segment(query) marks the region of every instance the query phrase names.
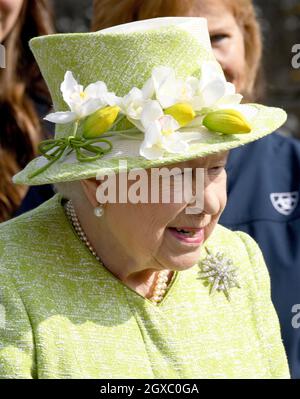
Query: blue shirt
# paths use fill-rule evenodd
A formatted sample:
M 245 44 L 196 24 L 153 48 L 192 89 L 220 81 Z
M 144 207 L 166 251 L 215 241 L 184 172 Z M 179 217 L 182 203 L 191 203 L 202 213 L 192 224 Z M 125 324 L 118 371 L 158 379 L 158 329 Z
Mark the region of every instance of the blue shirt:
M 252 236 L 260 246 L 270 273 L 272 293 L 272 299 L 280 320 L 283 340 L 288 357 L 292 378 L 300 378 L 300 199 L 300 141 L 275 133 L 271 135 L 242 147 L 231 150 L 226 168 L 228 173 L 228 202 L 219 222 L 231 230 L 241 230 Z

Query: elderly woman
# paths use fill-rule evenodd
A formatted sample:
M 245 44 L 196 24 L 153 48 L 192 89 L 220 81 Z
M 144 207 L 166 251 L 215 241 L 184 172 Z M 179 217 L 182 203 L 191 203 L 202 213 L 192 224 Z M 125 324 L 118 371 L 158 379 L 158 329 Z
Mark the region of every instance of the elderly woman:
M 246 145 L 233 149 L 228 158 L 226 168 L 228 173 L 227 192 L 228 198 L 226 207 L 219 220 L 220 224 L 232 230 L 242 231 L 250 235 L 259 245 L 270 273 L 272 299 L 280 321 L 282 336 L 293 378 L 300 378 L 300 329 L 295 328 L 296 312 L 300 289 L 300 252 L 295 249 L 300 246 L 300 200 L 297 207 L 297 194 L 300 198 L 299 176 L 300 166 L 300 140 L 284 137 L 279 131 Z M 111 26 L 155 17 L 174 16 L 188 16 L 203 17 L 207 19 L 211 42 L 215 57 L 220 63 L 227 79 L 235 85 L 237 91 L 243 94 L 247 101 L 256 101 L 262 87 L 260 64 L 262 52 L 262 39 L 252 0 L 142 0 L 94 0 L 93 31 Z M 253 190 L 254 184 L 260 190 Z
M 162 18 L 119 26 L 90 34 L 52 35 L 31 40 L 31 47 L 50 89 L 56 111 L 45 118 L 57 124 L 55 139 L 43 142 L 40 147 L 42 155 L 14 177 L 15 183 L 30 185 L 56 183 L 60 193 L 36 209 L 2 225 L 0 229 L 0 262 L 1 288 L 0 373 L 3 378 L 287 378 L 289 373 L 277 317 L 270 298 L 269 276 L 261 253 L 255 242 L 244 233 L 230 231 L 217 224 L 226 203 L 226 174 L 224 168 L 229 150 L 260 138 L 272 132 L 286 120 L 284 111 L 255 104 L 240 105 L 241 97 L 226 80 L 212 53 L 206 22 L 203 18 Z M 173 174 L 173 179 L 154 179 L 156 172 Z M 172 194 L 167 202 L 161 198 L 168 188 Z M 154 196 L 159 188 L 159 200 Z

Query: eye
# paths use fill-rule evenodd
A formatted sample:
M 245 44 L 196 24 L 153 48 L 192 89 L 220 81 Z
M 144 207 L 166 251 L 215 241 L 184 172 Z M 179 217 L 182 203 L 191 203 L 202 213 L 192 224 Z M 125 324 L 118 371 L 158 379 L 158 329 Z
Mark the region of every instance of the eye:
M 212 45 L 213 44 L 218 44 L 224 40 L 230 37 L 228 36 L 230 35 L 223 33 L 225 34 L 212 34 L 210 37 Z
M 208 173 L 211 175 L 216 175 L 221 173 L 224 169 L 225 168 L 224 165 L 220 165 L 222 166 L 216 166 L 208 169 Z

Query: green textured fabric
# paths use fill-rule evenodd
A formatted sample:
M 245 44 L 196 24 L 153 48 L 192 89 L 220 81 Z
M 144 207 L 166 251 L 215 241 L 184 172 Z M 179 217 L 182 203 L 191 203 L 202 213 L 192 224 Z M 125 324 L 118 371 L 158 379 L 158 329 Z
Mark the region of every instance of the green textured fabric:
M 118 96 L 122 96 L 129 92 L 134 86 L 141 88 L 150 76 L 153 68 L 160 65 L 172 67 L 179 78 L 185 78 L 189 76 L 201 77 L 201 66 L 204 61 L 215 60 L 212 50 L 199 41 L 191 34 L 175 26 L 167 26 L 142 32 L 124 33 L 101 33 L 101 31 L 92 33 L 60 34 L 38 37 L 30 41 L 31 48 L 51 93 L 55 111 L 63 111 L 68 110 L 60 91 L 60 85 L 67 70 L 72 71 L 76 79 L 85 86 L 98 80 L 104 81 L 110 91 L 114 91 Z M 124 146 L 125 139 L 119 139 L 115 142 L 113 151 L 97 161 L 86 163 L 80 163 L 72 154 L 57 162 L 35 178 L 29 178 L 30 174 L 48 162 L 45 157 L 39 157 L 31 162 L 25 169 L 14 176 L 13 181 L 18 184 L 35 185 L 77 180 L 94 177 L 98 174 L 107 173 L 111 171 L 119 172 L 119 159 L 128 161 L 128 169 L 157 167 L 232 149 L 263 137 L 278 129 L 286 120 L 286 114 L 282 109 L 267 107 L 256 104 L 259 111 L 252 123 L 253 130 L 247 134 L 223 135 L 215 133 L 203 134 L 200 141 L 191 144 L 191 152 L 187 155 L 173 154 L 166 154 L 164 158 L 156 161 L 150 161 L 139 155 L 138 149 L 143 140 L 132 142 L 133 155 L 125 155 Z M 56 138 L 70 136 L 73 132 L 73 124 L 56 126 Z
M 64 213 L 61 195 L 58 194 L 38 208 L 0 226 L 0 277 L 2 316 L 0 332 L 0 378 L 289 378 L 288 366 L 280 334 L 278 319 L 270 299 L 270 285 L 268 273 L 258 246 L 249 236 L 241 232 L 232 232 L 218 225 L 205 244 L 210 251 L 222 251 L 233 260 L 238 269 L 238 278 L 242 288 L 232 288 L 232 299 L 229 303 L 222 292 L 210 297 L 207 286 L 198 277 L 198 264 L 185 271 L 175 272 L 164 299 L 158 306 L 126 286 L 94 258 L 83 243 L 79 240 Z

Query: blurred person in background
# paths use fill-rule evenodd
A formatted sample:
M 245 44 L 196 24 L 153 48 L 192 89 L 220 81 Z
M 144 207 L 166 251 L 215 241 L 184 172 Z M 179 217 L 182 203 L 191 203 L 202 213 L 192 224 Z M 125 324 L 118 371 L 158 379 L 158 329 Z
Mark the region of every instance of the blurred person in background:
M 50 125 L 41 125 L 39 117 L 44 115 L 49 111 L 51 104 L 48 91 L 31 52 L 28 46 L 28 42 L 33 36 L 46 35 L 53 32 L 51 2 L 44 0 L 0 0 L 0 42 L 5 48 L 5 60 L 6 68 L 0 68 L 0 222 L 7 220 L 38 205 L 54 194 L 50 186 L 32 188 L 28 191 L 27 186 L 15 186 L 11 180 L 12 176 L 37 155 L 37 148 L 40 141 L 46 137 L 50 131 Z
M 300 331 L 296 322 L 295 305 L 300 303 L 300 205 L 298 201 L 300 188 L 300 142 L 295 139 L 284 137 L 277 132 L 253 143 L 231 150 L 227 164 L 228 178 L 228 204 L 219 222 L 227 228 L 246 232 L 256 240 L 261 248 L 271 276 L 272 298 L 280 320 L 283 339 L 287 353 L 292 377 L 300 379 Z M 216 57 L 222 66 L 227 79 L 234 83 L 238 92 L 242 93 L 247 101 L 256 101 L 261 98 L 264 87 L 261 70 L 262 46 L 261 32 L 252 1 L 248 0 L 139 0 L 94 0 L 94 11 L 92 25 L 93 31 L 132 21 L 168 16 L 199 16 L 207 19 L 213 49 Z

